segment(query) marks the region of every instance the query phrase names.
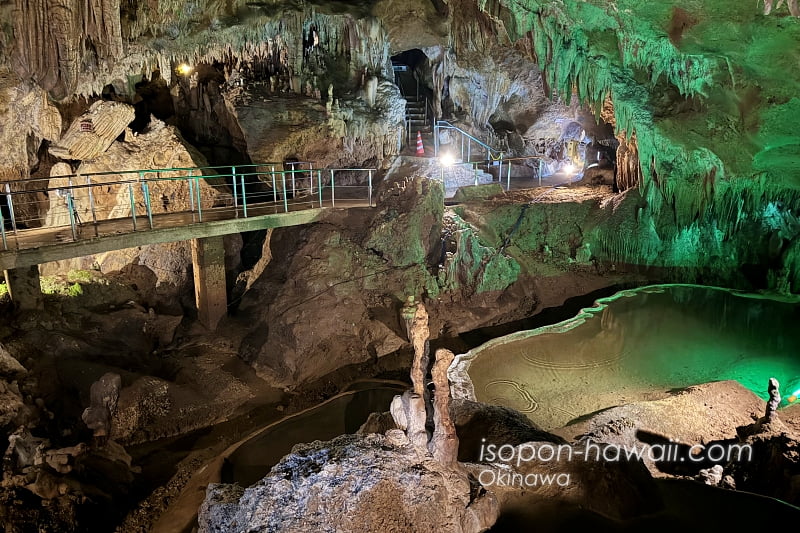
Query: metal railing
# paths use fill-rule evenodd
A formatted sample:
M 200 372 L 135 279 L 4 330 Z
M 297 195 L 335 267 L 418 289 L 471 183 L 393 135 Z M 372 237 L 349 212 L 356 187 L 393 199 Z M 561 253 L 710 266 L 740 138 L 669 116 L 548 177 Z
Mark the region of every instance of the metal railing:
M 91 237 L 100 236 L 101 229 L 107 234 L 159 228 L 178 227 L 193 223 L 325 207 L 365 205 L 373 207 L 373 179 L 377 170 L 373 168 L 315 168 L 312 162 L 271 162 L 245 165 L 152 169 L 87 173 L 4 182 L 1 194 L 0 235 L 3 250 L 9 250 L 10 233 L 15 236 L 15 249 L 32 248 L 52 241 L 51 230 L 69 229 L 73 242 L 81 239 L 87 226 L 93 229 Z M 64 233 L 56 233 L 57 239 L 65 240 Z M 347 181 L 341 181 L 344 174 L 349 175 Z
M 504 152 L 493 148 L 462 129 L 446 121 L 440 120 L 434 123 L 434 153 L 438 158 L 440 147 L 440 131 L 454 131 L 458 136 L 459 142 L 454 143 L 460 146 L 460 159 L 463 161 L 472 161 L 472 145 L 476 144 L 479 152 L 483 151 L 485 155 L 485 160 L 502 160 Z

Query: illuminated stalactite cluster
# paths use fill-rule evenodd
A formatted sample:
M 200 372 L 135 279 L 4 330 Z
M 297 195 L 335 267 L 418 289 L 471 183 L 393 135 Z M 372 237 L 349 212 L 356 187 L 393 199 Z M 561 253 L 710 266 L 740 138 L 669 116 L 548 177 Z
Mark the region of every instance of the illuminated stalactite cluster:
M 225 64 L 228 74 L 233 69 L 283 77 L 286 87 L 298 93 L 308 84 L 324 92 L 330 82 L 339 88 L 361 87 L 369 76 L 391 77 L 387 38 L 378 19 L 319 13 L 307 5 L 297 9 L 285 9 L 275 15 L 262 8 L 216 2 L 193 3 L 160 1 L 134 3 L 109 0 L 82 4 L 72 0 L 17 0 L 15 8 L 15 69 L 24 78 L 32 78 L 57 99 L 78 95 L 99 95 L 106 84 L 114 84 L 118 94 L 133 94 L 132 82 L 138 73 L 148 76 L 157 69 L 167 82 L 171 82 L 173 66 L 182 61 L 192 65 L 219 62 Z
M 87 2 L 79 2 L 75 0 L 15 0 L 14 32 L 17 37 L 16 55 L 13 61 L 18 73 L 25 79 L 31 78 L 57 98 L 63 98 L 72 94 L 84 72 L 114 69 L 114 64 L 123 54 L 123 46 L 121 33 L 119 0 L 94 0 Z

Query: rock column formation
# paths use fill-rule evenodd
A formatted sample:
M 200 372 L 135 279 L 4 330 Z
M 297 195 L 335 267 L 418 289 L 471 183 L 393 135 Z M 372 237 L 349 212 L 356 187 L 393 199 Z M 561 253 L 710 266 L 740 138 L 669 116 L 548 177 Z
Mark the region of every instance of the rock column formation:
M 779 382 L 774 378 L 770 378 L 769 381 L 768 391 L 770 398 L 767 404 L 764 417 L 766 422 L 771 422 L 775 417 L 777 409 L 780 403 L 781 398 L 779 388 Z
M 410 296 L 403 309 L 402 314 L 406 321 L 408 336 L 414 348 L 414 359 L 412 365 L 411 376 L 413 389 L 405 392 L 402 396 L 396 397 L 391 406 L 391 412 L 397 426 L 406 431 L 409 439 L 413 445 L 419 448 L 426 449 L 428 444 L 428 437 L 426 428 L 425 383 L 424 384 L 428 357 L 428 346 L 427 342 L 429 335 L 427 311 L 421 303 L 414 303 L 414 298 Z
M 414 298 L 410 296 L 401 313 L 407 324 L 409 338 L 414 348 L 414 358 L 411 371 L 413 389 L 394 399 L 391 408 L 391 413 L 398 427 L 405 430 L 411 443 L 417 447 L 429 451 L 439 463 L 450 466 L 457 464 L 458 444 L 455 428 L 449 414 L 450 391 L 447 371 L 454 358 L 453 352 L 443 349 L 437 350 L 435 362 L 432 369 L 432 378 L 435 389 L 432 409 L 434 429 L 430 439 L 426 428 L 427 412 L 425 397 L 425 388 L 429 351 L 428 339 L 430 334 L 427 311 L 421 303 L 414 303 Z
M 459 441 L 456 433 L 456 429 L 449 412 L 450 396 L 450 390 L 448 378 L 448 369 L 454 358 L 454 354 L 450 351 L 445 349 L 438 349 L 435 355 L 436 359 L 432 369 L 432 376 L 435 387 L 433 406 L 434 410 L 434 431 L 429 445 L 429 449 L 436 460 L 445 465 L 453 465 L 457 463 Z

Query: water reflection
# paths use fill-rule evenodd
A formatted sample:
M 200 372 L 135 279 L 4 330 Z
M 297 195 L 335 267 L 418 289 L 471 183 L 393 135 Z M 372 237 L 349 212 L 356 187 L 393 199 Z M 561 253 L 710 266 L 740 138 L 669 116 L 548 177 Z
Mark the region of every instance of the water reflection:
M 665 285 L 620 292 L 571 320 L 554 325 L 497 339 L 473 350 L 474 357 L 469 371 L 478 400 L 510 406 L 523 412 L 544 428 L 560 427 L 576 417 L 604 408 L 628 402 L 665 396 L 670 389 L 717 380 L 735 379 L 764 399 L 769 376 L 778 377 L 785 397 L 800 386 L 800 306 L 797 301 L 781 301 L 703 286 Z

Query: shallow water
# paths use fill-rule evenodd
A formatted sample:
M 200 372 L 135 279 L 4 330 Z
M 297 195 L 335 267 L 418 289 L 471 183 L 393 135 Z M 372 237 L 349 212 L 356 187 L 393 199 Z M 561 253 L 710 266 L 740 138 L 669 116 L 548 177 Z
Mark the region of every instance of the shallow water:
M 680 285 L 662 285 L 621 292 L 599 301 L 597 306 L 583 311 L 578 317 L 555 325 L 517 333 L 491 341 L 469 352 L 474 356 L 469 371 L 478 400 L 516 408 L 547 430 L 560 427 L 577 417 L 601 409 L 633 401 L 663 397 L 671 389 L 712 381 L 735 379 L 764 399 L 766 390 L 770 376 L 779 379 L 786 397 L 800 387 L 800 302 L 781 301 L 709 287 Z
M 352 385 L 344 392 L 308 410 L 285 418 L 267 427 L 257 435 L 243 443 L 226 459 L 221 475 L 221 481 L 227 483 L 238 483 L 242 486 L 246 487 L 262 479 L 281 458 L 289 453 L 295 444 L 312 442 L 316 440 L 329 440 L 342 434 L 355 433 L 367 419 L 371 413 L 388 411 L 393 397 L 403 392 L 408 386 L 389 381 L 367 380 Z

